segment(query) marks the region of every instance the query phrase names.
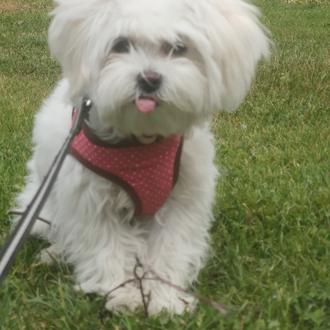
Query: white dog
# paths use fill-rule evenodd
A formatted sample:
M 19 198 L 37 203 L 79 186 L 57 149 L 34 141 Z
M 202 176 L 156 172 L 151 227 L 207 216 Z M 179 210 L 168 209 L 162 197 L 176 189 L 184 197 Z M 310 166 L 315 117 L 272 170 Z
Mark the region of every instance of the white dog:
M 36 117 L 33 135 L 34 153 L 28 164 L 29 173 L 25 189 L 17 198 L 19 207 L 23 209 L 27 206 L 68 133 L 74 119 L 72 109 L 80 106 L 82 98 L 86 96 L 92 99 L 94 105 L 83 130 L 73 144 L 41 216 L 51 222 L 51 227 L 38 221 L 32 232 L 49 240 L 52 245 L 48 251 L 74 266 L 76 281 L 82 291 L 105 294 L 132 276 L 137 256 L 146 269 L 151 269 L 170 282 L 186 288 L 195 280 L 205 260 L 208 244 L 217 172 L 213 164 L 214 148 L 208 122 L 213 112 L 236 109 L 248 91 L 258 60 L 268 55 L 269 45 L 267 34 L 258 19 L 258 9 L 241 0 L 57 0 L 49 33 L 50 51 L 62 65 L 63 77 Z M 192 299 L 158 281 L 145 281 L 145 290 L 151 294 L 149 313 L 154 314 L 164 309 L 172 313 L 181 313 L 193 304 Z M 111 311 L 134 310 L 142 304 L 139 290 L 133 282 L 109 295 L 106 307 Z

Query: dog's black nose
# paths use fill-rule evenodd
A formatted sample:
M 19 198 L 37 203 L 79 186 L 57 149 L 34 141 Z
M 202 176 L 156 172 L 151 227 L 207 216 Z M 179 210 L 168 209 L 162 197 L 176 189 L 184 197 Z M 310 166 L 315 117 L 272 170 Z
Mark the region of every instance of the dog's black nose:
M 142 92 L 148 93 L 152 93 L 158 90 L 162 82 L 162 77 L 159 73 L 152 71 L 146 71 L 144 72 L 139 74 L 137 78 L 138 87 L 140 88 Z

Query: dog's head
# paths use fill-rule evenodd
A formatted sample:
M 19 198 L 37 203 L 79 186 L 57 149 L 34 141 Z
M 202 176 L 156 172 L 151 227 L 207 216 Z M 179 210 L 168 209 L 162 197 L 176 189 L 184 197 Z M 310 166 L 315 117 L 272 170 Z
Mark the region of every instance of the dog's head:
M 146 135 L 167 135 L 183 131 L 213 112 L 220 110 L 233 110 L 239 105 L 249 88 L 258 61 L 268 54 L 269 44 L 265 31 L 259 22 L 257 9 L 241 0 L 56 0 L 57 6 L 53 12 L 53 19 L 49 31 L 49 41 L 51 52 L 61 63 L 64 75 L 70 82 L 71 97 L 76 101 L 86 94 L 93 99 L 100 121 L 104 126 L 111 125 L 123 134 Z

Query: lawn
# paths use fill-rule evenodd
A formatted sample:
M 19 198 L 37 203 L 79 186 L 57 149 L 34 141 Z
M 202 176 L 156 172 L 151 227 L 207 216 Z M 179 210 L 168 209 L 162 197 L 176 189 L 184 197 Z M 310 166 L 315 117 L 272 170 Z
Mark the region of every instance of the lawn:
M 39 264 L 35 257 L 45 243 L 30 239 L 20 253 L 5 283 L 0 289 L 0 330 L 33 329 L 249 329 L 298 329 L 330 330 L 330 38 L 330 5 L 325 1 L 303 1 L 257 0 L 264 14 L 264 22 L 269 28 L 276 46 L 271 61 L 262 65 L 249 95 L 236 114 L 221 114 L 216 117 L 213 124 L 217 145 L 217 162 L 222 173 L 214 210 L 216 220 L 212 229 L 212 241 L 213 253 L 195 286 L 196 291 L 229 307 L 232 312 L 225 318 L 209 307 L 201 303 L 194 314 L 171 318 L 165 314 L 155 318 L 145 319 L 143 314 L 114 316 L 104 312 L 102 298 L 78 294 L 73 289 L 70 269 L 63 265 L 47 266 Z M 1 242 L 10 228 L 6 213 L 11 206 L 14 196 L 22 188 L 26 162 L 31 152 L 31 133 L 34 113 L 60 76 L 58 65 L 49 57 L 47 49 L 47 27 L 49 19 L 46 13 L 51 7 L 50 1 L 34 0 L 12 0 L 0 4 L 0 236 Z

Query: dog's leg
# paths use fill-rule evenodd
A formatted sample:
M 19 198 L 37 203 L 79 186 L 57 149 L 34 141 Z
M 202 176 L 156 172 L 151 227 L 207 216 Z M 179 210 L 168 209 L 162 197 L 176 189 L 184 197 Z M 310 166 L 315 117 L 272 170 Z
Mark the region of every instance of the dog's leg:
M 157 217 L 163 224 L 155 223 L 149 241 L 149 249 L 151 252 L 149 259 L 149 265 L 152 270 L 163 279 L 186 290 L 197 277 L 199 270 L 203 266 L 208 246 L 208 232 L 209 226 L 206 219 L 210 219 L 210 214 L 205 210 L 204 212 L 196 207 L 196 201 L 191 201 L 192 205 L 180 206 L 174 201 L 168 203 L 169 209 L 165 210 Z M 150 290 L 151 296 L 149 311 L 152 314 L 157 313 L 164 309 L 170 312 L 180 314 L 186 310 L 191 310 L 194 306 L 194 301 L 191 296 L 181 292 L 167 284 L 158 281 L 154 281 L 148 284 L 147 289 Z
M 127 309 L 134 310 L 141 302 L 137 288 L 131 282 L 115 290 L 114 289 L 133 277 L 133 272 L 137 254 L 142 258 L 146 250 L 145 231 L 140 224 L 131 222 L 134 211 L 133 203 L 127 194 L 122 189 L 88 170 L 81 164 L 71 157 L 66 160 L 53 191 L 56 213 L 49 238 L 55 245 L 56 250 L 65 262 L 73 265 L 77 285 L 76 288 L 86 293 L 96 293 L 107 296 L 107 308 L 113 311 Z
M 216 176 L 217 172 L 213 163 L 213 147 L 211 143 L 210 135 L 206 132 L 196 132 L 193 137 L 185 142 L 182 158 L 179 180 L 169 200 L 156 216 L 150 235 L 148 248 L 150 252 L 148 263 L 151 269 L 164 279 L 185 289 L 196 279 L 199 271 L 203 265 L 208 248 L 208 232 L 212 217 L 212 206 L 214 195 Z M 170 286 L 159 281 L 149 281 L 148 288 L 151 294 L 149 313 L 159 313 L 163 308 L 173 313 L 182 313 L 186 309 L 192 309 L 194 304 L 192 297 L 183 293 Z
M 71 260 L 74 264 L 77 281 L 81 290 L 88 293 L 93 292 L 106 296 L 107 301 L 106 308 L 114 312 L 121 312 L 127 310 L 133 311 L 142 303 L 140 297 L 139 293 L 134 281 L 133 273 L 135 262 L 135 254 L 143 255 L 146 248 L 145 240 L 142 237 L 144 233 L 138 228 L 132 227 L 128 224 L 121 223 L 122 219 L 112 216 L 101 219 L 96 217 L 90 221 L 95 222 L 80 232 L 85 236 L 80 247 L 78 242 L 74 243 L 76 247 L 72 252 Z M 73 228 L 74 232 L 80 228 Z M 77 253 L 77 250 L 82 252 Z

